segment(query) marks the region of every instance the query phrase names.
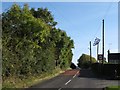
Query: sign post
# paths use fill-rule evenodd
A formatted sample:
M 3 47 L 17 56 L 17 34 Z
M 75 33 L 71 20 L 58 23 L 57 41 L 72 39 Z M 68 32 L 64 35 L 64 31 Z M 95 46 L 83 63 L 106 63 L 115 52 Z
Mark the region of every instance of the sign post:
M 99 45 L 100 39 L 96 37 L 95 42 L 94 40 L 93 46 L 96 46 L 97 44 L 97 61 L 98 59 L 99 47 Z
M 103 60 L 103 54 L 98 54 L 98 60 L 101 61 Z

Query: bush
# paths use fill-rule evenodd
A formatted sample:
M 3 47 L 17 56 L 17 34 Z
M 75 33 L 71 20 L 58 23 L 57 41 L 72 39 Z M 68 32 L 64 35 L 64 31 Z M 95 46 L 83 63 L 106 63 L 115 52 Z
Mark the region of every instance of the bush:
M 99 63 L 94 63 L 96 64 L 92 64 L 92 68 L 93 72 L 97 74 L 98 75 L 108 77 L 115 78 L 116 76 L 120 76 L 120 64 L 103 64 L 103 65 Z
M 85 54 L 82 54 L 78 60 L 78 67 L 83 68 L 89 68 L 91 64 L 96 62 L 96 60 L 93 56 L 91 62 L 90 61 L 90 56 Z
M 58 23 L 56 22 L 55 22 L 53 17 L 51 13 L 47 8 L 43 9 L 44 8 L 38 8 L 38 10 L 33 9 L 32 7 L 31 11 L 26 3 L 23 8 L 22 8 L 16 4 L 14 4 L 7 12 L 3 12 L 2 15 L 2 26 L 3 30 L 2 31 L 3 35 L 2 39 L 3 51 L 2 56 L 3 56 L 2 60 L 3 58 L 2 64 L 3 62 L 3 71 L 2 73 L 3 77 L 3 81 L 7 78 L 14 76 L 18 77 L 18 78 L 31 76 L 35 74 L 36 75 L 42 74 L 44 72 L 49 72 L 53 70 L 57 67 L 65 68 L 70 66 L 72 58 L 72 48 L 74 48 L 74 43 L 72 39 L 71 41 L 71 38 L 67 36 L 66 32 L 60 29 L 58 29 L 54 26 Z

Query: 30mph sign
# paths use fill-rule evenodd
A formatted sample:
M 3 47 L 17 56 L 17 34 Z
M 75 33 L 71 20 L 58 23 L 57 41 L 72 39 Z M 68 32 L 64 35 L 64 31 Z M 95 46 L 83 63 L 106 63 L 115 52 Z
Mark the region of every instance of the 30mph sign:
M 102 54 L 98 54 L 98 60 L 103 60 L 103 55 Z

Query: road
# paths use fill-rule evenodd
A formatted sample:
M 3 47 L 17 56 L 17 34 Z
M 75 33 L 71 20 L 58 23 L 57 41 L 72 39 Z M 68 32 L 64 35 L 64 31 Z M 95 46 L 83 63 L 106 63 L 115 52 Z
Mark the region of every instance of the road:
M 64 90 L 66 88 L 87 88 L 85 89 L 90 88 L 104 88 L 108 86 L 114 85 L 118 86 L 119 83 L 120 85 L 120 81 L 118 80 L 109 80 L 98 78 L 94 75 L 90 69 L 88 70 L 89 69 L 85 69 L 81 70 L 70 70 L 66 71 L 63 73 L 49 80 L 47 80 L 41 83 L 39 83 L 36 85 L 30 87 L 29 89 L 41 88 L 40 90 L 43 88 L 44 88 L 43 90 L 46 88 L 48 88 L 48 90 L 50 90 L 50 88 L 52 88 L 51 90 Z

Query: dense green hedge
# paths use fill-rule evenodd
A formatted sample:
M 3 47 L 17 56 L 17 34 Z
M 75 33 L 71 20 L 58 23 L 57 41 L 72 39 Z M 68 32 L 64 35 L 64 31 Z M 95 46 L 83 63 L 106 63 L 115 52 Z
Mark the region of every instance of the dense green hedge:
M 66 32 L 60 29 L 58 29 L 55 27 L 57 23 L 58 22 L 55 22 L 53 17 L 51 13 L 47 8 L 43 9 L 44 8 L 38 8 L 38 10 L 33 9 L 35 8 L 29 9 L 29 8 L 27 4 L 24 5 L 22 9 L 18 4 L 14 4 L 10 9 L 5 12 L 2 13 L 2 36 L 3 34 L 2 41 L 2 51 L 3 49 L 2 56 L 2 63 L 3 71 L 2 76 L 3 74 L 3 80 L 8 77 L 13 76 L 21 77 L 21 78 L 29 76 L 27 75 L 41 74 L 44 72 L 49 72 L 57 67 L 62 68 L 60 69 L 65 68 L 70 66 L 72 58 L 72 48 L 74 48 L 73 40 L 71 40 L 71 38 L 67 36 Z
M 91 64 L 97 62 L 95 58 L 93 57 L 91 57 L 91 62 L 90 60 L 90 56 L 86 54 L 82 54 L 78 60 L 78 65 L 77 63 L 78 67 L 83 68 L 89 68 Z
M 97 75 L 102 76 L 114 78 L 117 76 L 120 76 L 120 64 L 104 64 L 98 63 L 94 63 L 93 65 L 92 63 L 92 67 L 93 73 L 94 71 Z

